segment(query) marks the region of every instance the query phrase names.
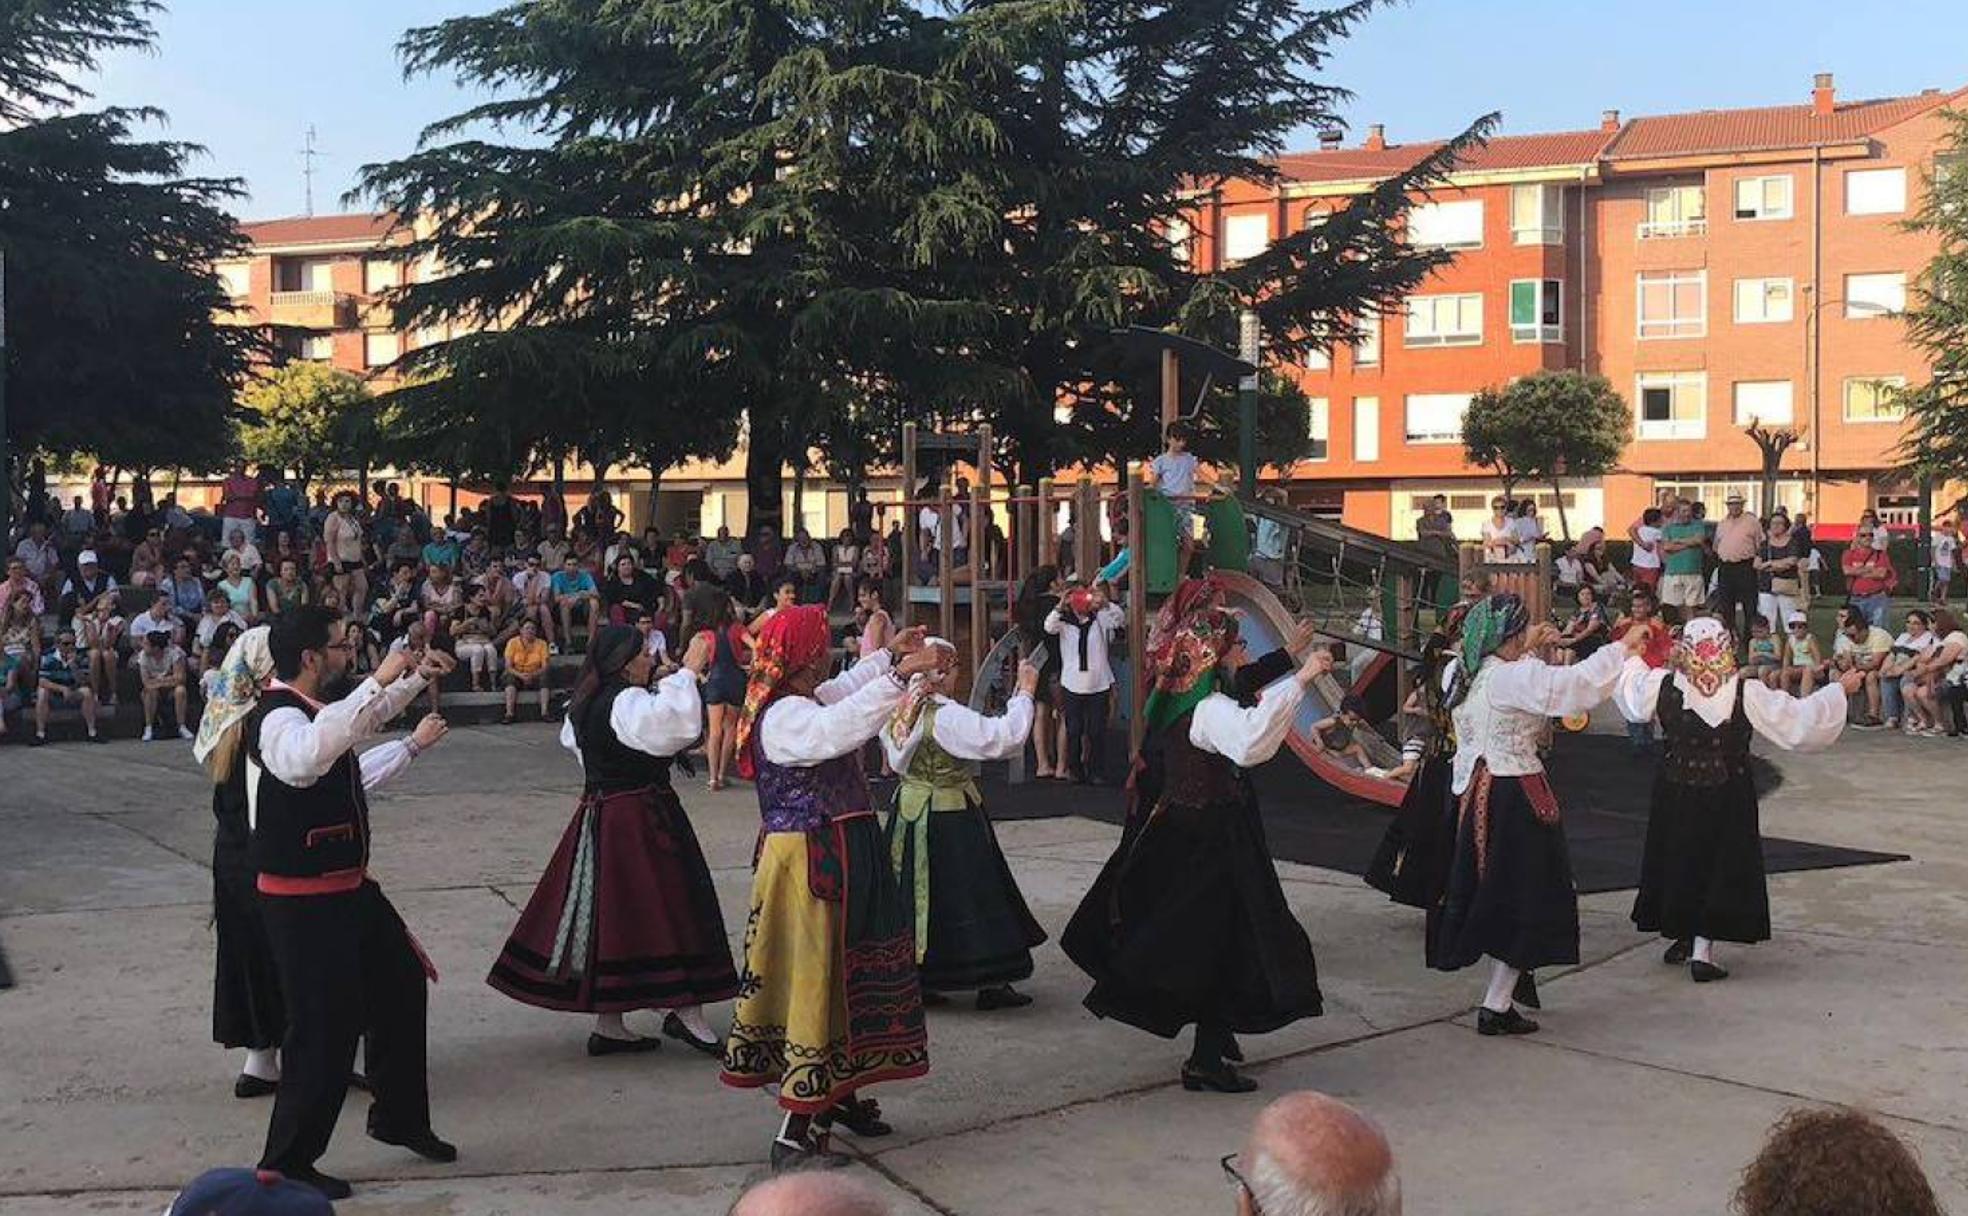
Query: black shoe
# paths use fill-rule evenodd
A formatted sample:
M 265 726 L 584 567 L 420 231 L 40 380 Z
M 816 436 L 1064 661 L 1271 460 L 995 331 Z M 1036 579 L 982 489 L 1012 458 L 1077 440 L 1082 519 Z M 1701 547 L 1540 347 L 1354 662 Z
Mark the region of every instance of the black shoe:
M 1025 1007 L 1033 1003 L 1033 998 L 1012 988 L 1009 984 L 979 990 L 975 999 L 975 1008 L 980 1011 L 987 1011 Z
M 675 1013 L 668 1013 L 662 1024 L 662 1033 L 707 1056 L 722 1059 L 724 1046 L 721 1040 L 708 1041 L 697 1038 Z
M 288 1180 L 310 1186 L 331 1201 L 349 1198 L 353 1192 L 351 1185 L 343 1180 L 313 1169 L 283 1173 Z
M 1512 1000 L 1515 1005 L 1535 1010 L 1542 1009 L 1533 971 L 1524 971 L 1513 988 Z
M 47 744 L 48 740 L 45 735 L 37 734 L 29 737 L 28 742 L 31 747 L 39 747 Z
M 1210 1091 L 1231 1094 L 1249 1093 L 1260 1087 L 1255 1080 L 1240 1073 L 1227 1060 L 1205 1065 L 1191 1061 L 1185 1063 L 1181 1070 L 1181 1082 L 1184 1089 L 1191 1092 Z
M 770 1152 L 770 1168 L 773 1173 L 793 1172 L 805 1170 L 842 1168 L 852 1163 L 848 1156 L 833 1152 L 827 1146 L 827 1137 L 810 1135 L 807 1139 L 800 1141 L 789 1140 L 782 1137 L 774 1139 Z
M 379 1130 L 372 1124 L 368 1131 L 369 1136 L 381 1143 L 404 1148 L 427 1160 L 443 1163 L 455 1162 L 459 1156 L 455 1146 L 442 1140 L 431 1130 L 427 1128 L 407 1136 L 395 1136 Z
M 1665 965 L 1677 966 L 1688 961 L 1691 955 L 1692 943 L 1691 939 L 1678 939 L 1673 941 L 1663 955 L 1662 960 Z
M 239 1099 L 252 1099 L 274 1094 L 278 1087 L 277 1082 L 242 1073 L 236 1080 L 234 1090 L 235 1097 Z
M 587 1054 L 592 1057 L 651 1052 L 659 1050 L 662 1045 L 660 1039 L 641 1037 L 619 1039 L 591 1033 L 587 1042 Z
M 1233 1063 L 1242 1063 L 1246 1060 L 1240 1046 L 1233 1036 L 1225 1035 L 1225 1043 L 1222 1058 Z
M 834 1123 L 863 1138 L 876 1138 L 892 1134 L 893 1127 L 882 1119 L 879 1105 L 875 1100 L 850 1097 L 835 1105 L 829 1113 Z
M 1695 983 L 1706 983 L 1728 979 L 1730 974 L 1728 970 L 1717 965 L 1699 960 L 1692 960 L 1689 965 L 1691 977 Z
M 1501 1013 L 1485 1008 L 1480 1008 L 1477 1026 L 1479 1034 L 1486 1036 L 1513 1035 L 1524 1035 L 1537 1032 L 1539 1028 L 1537 1023 L 1525 1017 L 1513 1009 Z
M 374 1093 L 368 1076 L 360 1071 L 354 1071 L 350 1075 L 348 1085 L 350 1089 L 366 1093 Z
M 949 998 L 941 993 L 925 989 L 921 992 L 921 1002 L 924 1007 L 945 1007 L 951 1003 Z

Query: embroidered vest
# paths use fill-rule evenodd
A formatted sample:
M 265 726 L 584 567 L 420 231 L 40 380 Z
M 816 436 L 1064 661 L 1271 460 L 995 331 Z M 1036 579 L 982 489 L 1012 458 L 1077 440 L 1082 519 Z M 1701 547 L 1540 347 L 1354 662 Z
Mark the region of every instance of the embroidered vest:
M 1520 777 L 1544 771 L 1536 749 L 1545 723 L 1541 716 L 1495 706 L 1490 695 L 1490 675 L 1503 661 L 1490 655 L 1484 661 L 1464 701 L 1452 711 L 1457 744 L 1453 764 L 1453 791 L 1460 795 L 1466 788 L 1479 760 L 1484 761 L 1494 777 Z
M 1173 720 L 1160 734 L 1158 750 L 1162 767 L 1162 801 L 1187 806 L 1205 806 L 1241 800 L 1242 794 L 1236 764 L 1220 754 L 1197 747 L 1190 739 L 1192 710 Z
M 872 802 L 857 752 L 805 767 L 779 765 L 767 759 L 762 740 L 755 735 L 751 742 L 757 792 L 764 832 L 807 832 L 826 826 L 833 819 L 871 812 Z
M 1687 705 L 1676 680 L 1672 675 L 1662 682 L 1657 709 L 1663 736 L 1662 775 L 1671 781 L 1688 786 L 1710 787 L 1722 785 L 1747 770 L 1753 729 L 1744 710 L 1742 685 L 1739 677 L 1731 715 L 1718 727 L 1712 727 Z

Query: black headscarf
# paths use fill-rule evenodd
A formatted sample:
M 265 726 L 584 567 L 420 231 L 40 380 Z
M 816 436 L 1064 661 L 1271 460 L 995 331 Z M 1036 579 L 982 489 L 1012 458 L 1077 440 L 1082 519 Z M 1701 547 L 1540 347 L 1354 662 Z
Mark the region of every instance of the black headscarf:
M 622 672 L 640 653 L 644 644 L 642 634 L 631 626 L 607 625 L 595 632 L 590 641 L 585 661 L 569 700 L 568 713 L 578 727 L 584 710 L 593 697 L 607 688 L 622 683 Z

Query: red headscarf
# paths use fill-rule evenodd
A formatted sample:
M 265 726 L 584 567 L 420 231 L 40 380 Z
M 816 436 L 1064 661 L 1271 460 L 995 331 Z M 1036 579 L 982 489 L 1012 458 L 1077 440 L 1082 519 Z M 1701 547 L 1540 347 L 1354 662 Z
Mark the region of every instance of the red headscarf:
M 826 609 L 819 604 L 782 608 L 765 623 L 755 644 L 752 668 L 738 725 L 735 743 L 739 773 L 746 779 L 755 779 L 756 773 L 748 745 L 757 723 L 769 706 L 786 693 L 785 679 L 823 660 L 829 648 L 830 633 Z

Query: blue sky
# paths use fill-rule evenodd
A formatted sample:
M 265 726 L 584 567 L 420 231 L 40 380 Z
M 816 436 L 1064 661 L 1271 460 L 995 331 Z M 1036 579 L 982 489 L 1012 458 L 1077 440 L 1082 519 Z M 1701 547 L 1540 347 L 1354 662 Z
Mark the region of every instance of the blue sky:
M 1491 109 L 1502 112 L 1507 133 L 1594 127 L 1607 107 L 1638 114 L 1806 101 L 1813 72 L 1835 71 L 1841 98 L 1881 96 L 1968 85 L 1968 0 L 1412 0 L 1386 9 L 1336 50 L 1327 77 L 1358 95 L 1346 115 L 1358 137 L 1368 123 L 1382 122 L 1395 143 L 1444 136 Z M 304 205 L 300 150 L 309 124 L 318 131 L 316 213 L 336 211 L 359 166 L 410 151 L 422 124 L 457 110 L 468 99 L 446 80 L 403 81 L 394 50 L 403 29 L 494 7 L 490 0 L 169 0 L 154 53 L 113 56 L 94 85 L 101 103 L 158 105 L 170 114 L 169 136 L 209 147 L 201 172 L 245 177 L 252 194 L 237 209 L 249 219 L 298 214 Z M 1316 142 L 1308 131 L 1294 146 Z

